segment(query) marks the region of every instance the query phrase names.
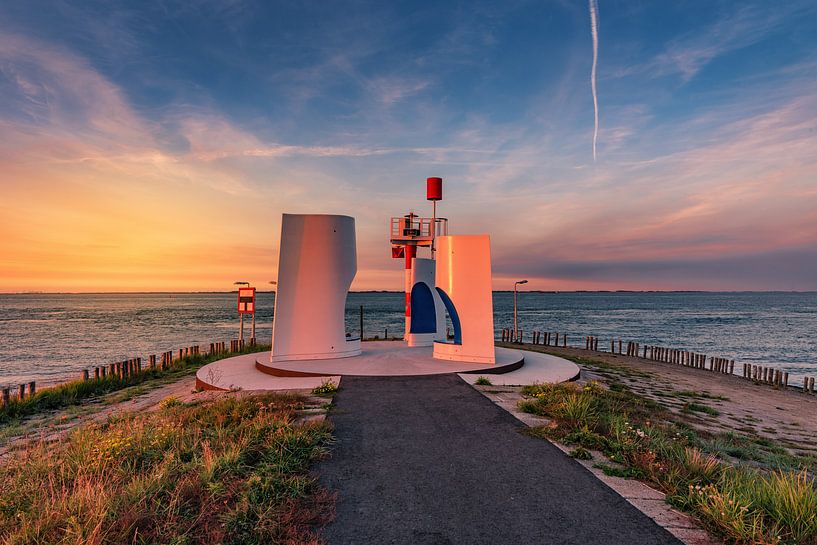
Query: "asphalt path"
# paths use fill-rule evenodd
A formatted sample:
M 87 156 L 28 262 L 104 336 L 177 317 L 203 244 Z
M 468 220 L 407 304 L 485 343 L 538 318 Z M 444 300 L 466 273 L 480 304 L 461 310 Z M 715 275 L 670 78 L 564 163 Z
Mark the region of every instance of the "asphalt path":
M 338 492 L 336 520 L 322 531 L 328 545 L 397 544 L 427 545 L 460 544 L 568 544 L 595 545 L 680 544 L 680 542 L 547 441 L 519 433 L 525 426 L 453 374 L 416 377 L 344 377 L 330 416 L 337 439 L 330 458 L 318 466 L 323 484 Z

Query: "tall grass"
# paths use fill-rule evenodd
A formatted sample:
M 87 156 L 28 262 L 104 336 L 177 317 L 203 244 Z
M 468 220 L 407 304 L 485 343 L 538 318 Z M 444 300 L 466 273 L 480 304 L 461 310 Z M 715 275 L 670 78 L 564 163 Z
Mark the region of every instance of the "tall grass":
M 0 465 L 0 544 L 82 543 L 87 544 L 111 544 L 314 543 L 317 539 L 311 527 L 324 523 L 331 514 L 332 499 L 307 472 L 311 463 L 323 456 L 332 434 L 325 423 L 295 424 L 296 412 L 303 402 L 300 397 L 271 394 L 238 399 L 230 398 L 187 405 L 178 402 L 166 403 L 159 412 L 148 414 L 123 414 L 102 425 L 89 425 L 78 428 L 60 446 L 43 442 L 16 452 Z
M 817 484 L 809 473 L 804 459 L 802 470 L 774 470 L 737 466 L 720 457 L 724 451 L 723 442 L 738 443 L 738 439 L 725 433 L 716 440 L 703 438 L 674 418 L 666 409 L 626 389 L 607 390 L 594 382 L 582 388 L 575 384 L 535 385 L 522 389 L 527 398 L 520 403 L 520 410 L 550 417 L 554 425 L 537 430 L 542 434 L 569 444 L 602 451 L 610 460 L 624 466 L 605 468 L 623 475 L 636 476 L 665 491 L 672 503 L 695 514 L 708 526 L 732 542 L 744 544 L 784 544 L 817 545 Z M 755 449 L 760 449 L 760 441 L 754 440 Z
M 7 406 L 0 408 L 0 424 L 22 417 L 76 405 L 92 397 L 102 395 L 125 388 L 157 379 L 178 376 L 216 360 L 241 354 L 269 350 L 269 345 L 257 345 L 252 347 L 247 346 L 240 352 L 226 352 L 203 355 L 193 355 L 174 360 L 168 369 L 145 369 L 140 373 L 131 374 L 125 378 L 109 375 L 104 379 L 79 380 L 67 382 L 53 387 L 41 389 L 33 396 L 24 399 L 12 398 Z

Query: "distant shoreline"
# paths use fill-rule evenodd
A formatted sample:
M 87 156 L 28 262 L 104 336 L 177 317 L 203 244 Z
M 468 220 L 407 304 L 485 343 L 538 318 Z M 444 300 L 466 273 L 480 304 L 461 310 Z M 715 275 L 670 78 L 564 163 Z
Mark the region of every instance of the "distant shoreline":
M 677 294 L 681 293 L 698 294 L 810 294 L 817 293 L 817 290 L 625 290 L 520 290 L 521 293 L 582 294 L 648 294 L 652 293 L 661 294 Z M 53 295 L 160 295 L 235 294 L 238 290 L 228 290 L 224 291 L 144 291 L 76 292 L 38 291 L 0 292 L 0 296 Z M 393 294 L 401 294 L 405 292 L 398 290 L 350 290 L 349 293 L 362 294 L 388 293 Z M 513 293 L 513 290 L 493 290 L 493 293 Z M 257 290 L 257 293 L 274 293 L 276 290 Z

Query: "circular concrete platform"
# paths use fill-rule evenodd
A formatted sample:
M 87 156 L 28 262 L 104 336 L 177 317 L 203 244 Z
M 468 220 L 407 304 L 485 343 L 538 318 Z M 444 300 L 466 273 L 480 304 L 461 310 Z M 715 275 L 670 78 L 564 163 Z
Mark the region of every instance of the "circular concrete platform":
M 339 385 L 342 376 L 406 376 L 457 373 L 464 380 L 472 384 L 480 375 L 489 375 L 493 385 L 520 385 L 544 382 L 556 383 L 575 379 L 579 372 L 578 366 L 568 360 L 540 353 L 500 348 L 496 349 L 497 364 L 492 365 L 434 360 L 431 347 L 408 347 L 404 342 L 364 342 L 362 356 L 327 360 L 296 361 L 271 364 L 266 353 L 247 354 L 214 362 L 199 369 L 196 376 L 197 387 L 209 390 L 296 390 L 313 389 L 329 379 Z
M 460 362 L 434 359 L 432 355 L 432 347 L 409 347 L 406 343 L 399 341 L 376 341 L 362 343 L 362 354 L 356 357 L 319 360 L 302 360 L 270 363 L 268 354 L 257 354 L 256 368 L 263 373 L 279 377 L 314 377 L 332 375 L 355 376 L 407 376 L 458 373 L 496 374 L 510 372 L 520 368 L 524 363 L 524 357 L 520 351 L 496 347 L 496 364 Z

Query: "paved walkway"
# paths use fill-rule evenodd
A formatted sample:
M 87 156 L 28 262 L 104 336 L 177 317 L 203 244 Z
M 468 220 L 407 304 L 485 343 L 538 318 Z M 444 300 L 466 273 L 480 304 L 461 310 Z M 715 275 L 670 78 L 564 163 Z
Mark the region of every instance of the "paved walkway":
M 319 467 L 322 482 L 339 493 L 336 521 L 325 529 L 324 536 L 329 544 L 494 545 L 540 543 L 593 545 L 628 544 L 677 544 L 681 543 L 548 442 L 518 433 L 523 425 L 454 375 L 414 377 L 345 377 L 329 419 L 335 424 L 337 440 L 332 457 Z

